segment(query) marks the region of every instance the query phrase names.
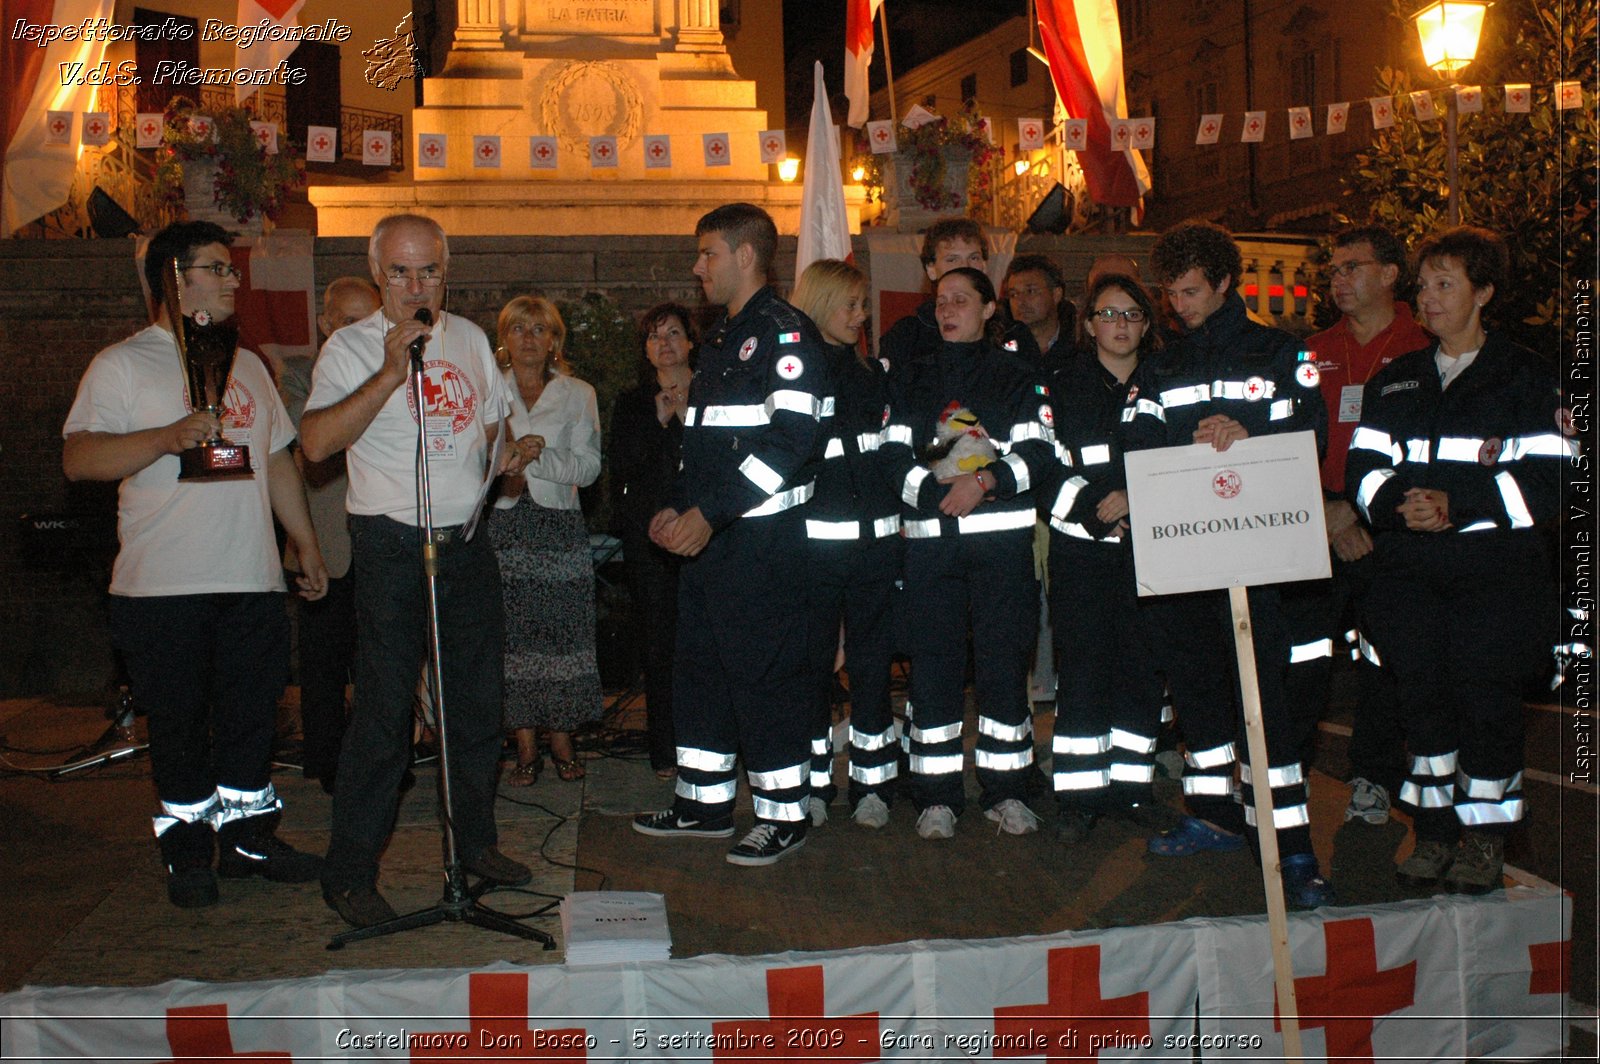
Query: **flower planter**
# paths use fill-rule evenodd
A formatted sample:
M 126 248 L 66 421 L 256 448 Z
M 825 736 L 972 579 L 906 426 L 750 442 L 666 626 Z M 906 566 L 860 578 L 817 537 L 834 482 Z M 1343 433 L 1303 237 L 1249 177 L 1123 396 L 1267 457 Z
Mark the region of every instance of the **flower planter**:
M 913 181 L 917 159 L 916 151 L 902 149 L 883 159 L 885 225 L 904 231 L 920 231 L 939 218 L 965 214 L 968 206 L 968 180 L 973 153 L 962 147 L 947 146 L 937 149 L 943 161 L 943 174 L 939 184 L 943 202 L 930 207 L 920 202 Z
M 246 222 L 241 222 L 227 211 L 216 204 L 215 186 L 218 164 L 204 159 L 191 159 L 183 163 L 183 198 L 185 213 L 190 221 L 212 222 L 232 231 L 248 235 L 260 235 L 263 231 L 263 217 L 258 211 Z

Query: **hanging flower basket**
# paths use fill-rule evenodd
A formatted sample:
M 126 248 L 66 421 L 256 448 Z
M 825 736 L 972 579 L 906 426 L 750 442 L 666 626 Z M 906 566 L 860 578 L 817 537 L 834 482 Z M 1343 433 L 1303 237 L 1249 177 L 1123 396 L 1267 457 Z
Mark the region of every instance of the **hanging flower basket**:
M 201 111 L 190 99 L 175 96 L 167 107 L 167 127 L 158 153 L 157 188 L 168 201 L 181 202 L 191 220 L 212 221 L 233 229 L 245 228 L 258 232 L 281 212 L 286 192 L 305 183 L 304 174 L 289 144 L 280 137 L 278 153 L 268 153 L 257 140 L 250 124 L 256 115 L 244 107 L 211 108 L 213 135 L 204 137 L 195 131 L 193 117 Z
M 921 230 L 940 217 L 966 214 L 969 205 L 968 184 L 973 155 L 963 147 L 945 146 L 933 152 L 918 152 L 904 149 L 884 158 L 884 196 L 886 225 L 904 230 Z

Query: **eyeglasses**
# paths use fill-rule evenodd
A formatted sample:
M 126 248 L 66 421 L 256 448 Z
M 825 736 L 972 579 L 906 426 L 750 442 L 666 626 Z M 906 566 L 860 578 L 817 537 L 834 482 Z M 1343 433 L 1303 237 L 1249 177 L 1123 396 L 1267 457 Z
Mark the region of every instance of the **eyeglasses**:
M 387 271 L 385 275 L 389 286 L 403 288 L 407 287 L 414 281 L 424 288 L 438 287 L 444 283 L 444 274 L 437 267 L 427 267 L 415 272 L 402 267 L 397 267 Z
M 1106 307 L 1092 312 L 1090 317 L 1104 323 L 1110 323 L 1120 318 L 1127 323 L 1136 324 L 1146 320 L 1146 314 L 1143 309 L 1136 307 L 1124 309 Z
M 209 272 L 217 278 L 228 277 L 239 280 L 242 276 L 241 271 L 235 266 L 229 263 L 216 262 L 207 264 L 200 264 L 183 267 L 183 270 L 203 270 Z
M 1339 264 L 1330 265 L 1329 270 L 1332 275 L 1344 278 L 1349 278 L 1358 270 L 1364 267 L 1377 264 L 1375 260 L 1357 260 Z

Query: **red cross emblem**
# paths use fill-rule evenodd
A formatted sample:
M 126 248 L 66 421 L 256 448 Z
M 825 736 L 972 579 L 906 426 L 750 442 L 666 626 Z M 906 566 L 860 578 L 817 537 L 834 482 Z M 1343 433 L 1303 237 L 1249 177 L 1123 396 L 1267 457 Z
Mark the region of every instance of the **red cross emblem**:
M 528 975 L 512 973 L 482 973 L 469 976 L 469 1031 L 408 1032 L 412 1064 L 461 1059 L 516 1059 L 587 1060 L 587 1034 L 586 1028 L 530 1028 L 528 1018 Z
M 424 153 L 431 158 L 435 157 L 439 154 L 440 148 L 438 142 L 434 140 L 428 140 L 425 144 L 423 149 Z
M 174 1059 L 162 1064 L 176 1064 L 180 1061 L 240 1059 L 291 1061 L 293 1056 L 288 1051 L 269 1051 L 235 1053 L 232 1044 L 226 1004 L 174 1008 L 166 1010 L 166 1036 Z
M 993 1049 L 996 1057 L 1043 1055 L 1047 1060 L 1098 1059 L 1100 1046 L 1150 1035 L 1148 990 L 1106 1000 L 1101 995 L 1101 949 L 1100 945 L 1050 949 L 1047 959 L 1047 1001 L 1041 1004 L 999 1007 L 994 1010 L 994 1034 L 1006 1041 Z M 1048 1041 L 1044 1047 L 1034 1048 L 1040 1035 Z
M 746 1046 L 739 1049 L 714 1048 L 712 1060 L 749 1060 L 765 1058 L 799 1058 L 869 1064 L 880 1059 L 878 1013 L 874 1011 L 842 1017 L 825 1016 L 823 965 L 813 965 L 786 969 L 769 969 L 766 974 L 769 1021 L 749 1020 L 713 1022 L 712 1027 L 716 1039 Z M 770 1048 L 749 1048 L 752 1041 L 759 1047 L 770 1039 L 775 1044 Z
M 881 143 L 886 141 L 889 135 L 887 130 L 881 127 L 879 127 L 873 134 L 875 139 Z
M 650 149 L 650 153 L 653 158 L 659 159 L 665 154 L 665 150 L 662 144 L 658 141 L 651 144 Z
M 548 144 L 544 143 L 540 143 L 535 150 L 535 154 L 542 160 L 547 158 L 551 154 L 551 150 Z
M 271 136 L 271 132 L 268 128 L 262 127 L 256 132 L 256 138 L 264 147 L 269 141 Z
M 1039 132 L 1038 127 L 1033 125 L 1029 125 L 1025 127 L 1024 132 L 1025 137 L 1031 140 L 1039 136 Z
M 193 124 L 194 133 L 198 136 L 203 137 L 211 135 L 212 126 L 209 120 L 196 120 Z
M 146 121 L 142 127 L 142 131 L 145 136 L 150 137 L 155 136 L 157 132 L 157 127 L 155 123 L 151 121 Z
M 1303 128 L 1307 121 L 1304 115 L 1296 115 L 1295 120 L 1295 124 L 1297 128 Z
M 1385 105 L 1380 105 L 1377 111 L 1377 113 L 1380 118 L 1387 117 L 1388 113 L 1388 107 Z
M 1150 130 L 1148 126 L 1142 125 L 1136 130 L 1136 137 L 1142 139 L 1146 137 L 1150 134 Z
M 1479 463 L 1487 468 L 1496 464 L 1503 449 L 1503 441 L 1497 437 L 1491 437 L 1481 445 L 1478 457 Z
M 98 136 L 103 130 L 103 123 L 98 119 L 91 119 L 88 125 L 88 132 L 93 136 Z
M 1561 88 L 1561 99 L 1564 104 L 1572 105 L 1577 103 L 1580 97 L 1579 91 L 1577 85 L 1565 84 Z
M 368 149 L 371 154 L 379 154 L 384 151 L 385 145 L 381 139 L 376 138 L 369 143 Z
M 52 132 L 59 135 L 65 132 L 66 127 L 65 123 L 62 119 L 58 118 L 52 121 L 51 126 Z
M 1512 91 L 1510 98 L 1515 102 L 1520 104 L 1524 100 L 1525 96 L 1524 92 L 1521 90 Z
M 1320 381 L 1320 372 L 1314 363 L 1308 362 L 1301 362 L 1296 369 L 1296 376 L 1299 383 L 1304 387 L 1308 388 L 1317 386 Z
M 1252 377 L 1246 381 L 1244 388 L 1244 393 L 1247 400 L 1254 401 L 1260 398 L 1264 390 L 1264 383 L 1260 378 Z
M 1260 123 L 1256 120 L 1252 119 L 1249 125 L 1250 132 L 1256 132 L 1260 127 Z
M 765 147 L 769 153 L 776 153 L 779 148 L 779 143 L 776 138 L 769 138 L 765 143 Z
M 319 135 L 314 142 L 314 147 L 319 151 L 325 151 L 330 145 L 329 139 L 324 135 Z
M 1116 136 L 1119 141 L 1128 139 L 1129 133 L 1128 128 L 1122 125 L 1118 125 L 1115 131 Z
M 611 154 L 611 146 L 607 143 L 601 143 L 596 149 L 597 154 L 603 159 L 608 158 Z
M 1469 90 L 1463 92 L 1461 98 L 1464 102 L 1471 103 L 1476 102 L 1479 94 L 1477 90 Z
M 1569 974 L 1570 968 L 1571 940 L 1567 939 L 1561 941 L 1536 944 L 1528 946 L 1531 968 L 1528 994 L 1566 994 L 1570 986 Z
M 444 360 L 431 360 L 425 363 L 422 387 L 426 413 L 431 417 L 451 417 L 453 434 L 460 435 L 472 427 L 476 416 L 477 396 L 473 383 L 453 364 Z M 414 420 L 417 416 L 413 391 L 407 389 L 407 401 Z
M 1047 404 L 1040 406 L 1038 412 L 1039 420 L 1047 426 L 1053 426 L 1053 412 L 1050 406 Z
M 1374 1059 L 1371 1035 L 1377 1018 L 1414 1005 L 1417 961 L 1379 972 L 1377 965 L 1372 918 L 1331 921 L 1323 926 L 1327 975 L 1295 978 L 1295 991 L 1302 1028 L 1322 1027 L 1325 1035 L 1327 1060 L 1332 1064 Z M 1277 1009 L 1275 1004 L 1275 1029 L 1279 1029 Z
M 490 159 L 496 154 L 496 150 L 494 146 L 491 142 L 484 142 L 479 149 L 480 156 L 485 159 Z
M 1207 122 L 1204 127 L 1204 133 L 1210 134 L 1216 131 L 1216 125 L 1212 122 Z
M 724 143 L 720 140 L 713 140 L 708 147 L 708 151 L 714 156 L 720 156 L 725 150 Z
M 1222 470 L 1213 479 L 1213 491 L 1219 498 L 1228 499 L 1237 497 L 1242 489 L 1242 480 L 1236 472 L 1231 470 Z

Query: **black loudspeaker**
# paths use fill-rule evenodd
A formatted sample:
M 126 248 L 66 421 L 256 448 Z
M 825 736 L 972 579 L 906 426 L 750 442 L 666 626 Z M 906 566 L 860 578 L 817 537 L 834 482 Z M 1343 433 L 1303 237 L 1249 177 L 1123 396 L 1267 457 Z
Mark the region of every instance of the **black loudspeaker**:
M 1066 231 L 1072 214 L 1071 202 L 1067 191 L 1061 183 L 1056 182 L 1030 215 L 1026 224 L 1027 232 L 1061 234 Z
M 117 239 L 142 234 L 142 230 L 137 221 L 101 188 L 96 186 L 90 194 L 87 206 L 92 229 L 99 238 Z

